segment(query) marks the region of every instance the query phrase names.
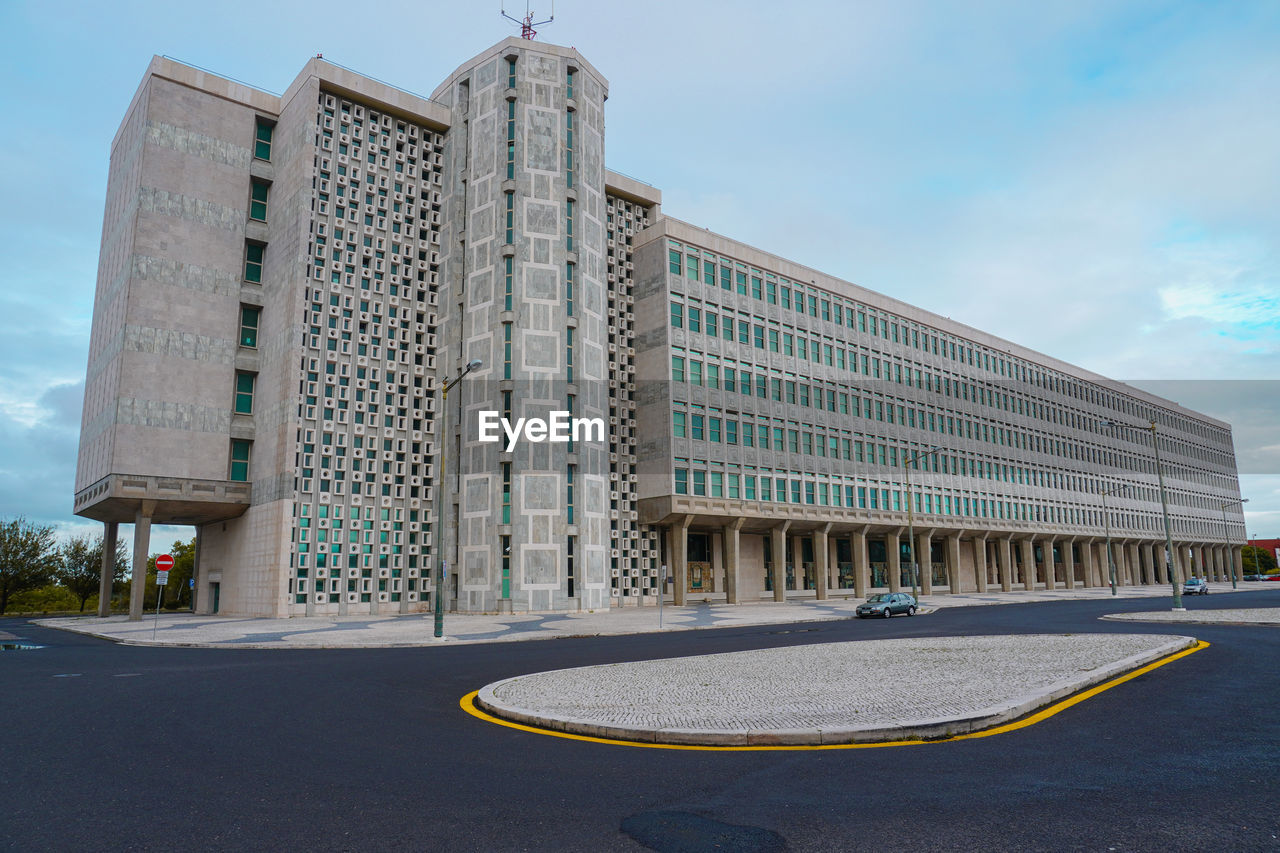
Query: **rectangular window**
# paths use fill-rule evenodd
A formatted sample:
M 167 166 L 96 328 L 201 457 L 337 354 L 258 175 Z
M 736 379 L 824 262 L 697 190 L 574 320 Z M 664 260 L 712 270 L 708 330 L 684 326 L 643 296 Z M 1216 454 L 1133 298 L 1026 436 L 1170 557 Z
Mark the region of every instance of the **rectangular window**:
M 244 279 L 249 282 L 261 283 L 265 249 L 264 244 L 254 243 L 246 243 Z
M 251 373 L 237 372 L 234 405 L 234 412 L 238 414 L 252 414 L 255 384 L 255 375 Z
M 251 194 L 249 219 L 259 221 L 267 221 L 267 205 L 269 186 L 266 182 L 253 179 L 251 183 Z
M 683 313 L 684 309 L 682 304 L 672 301 L 670 309 L 670 320 L 672 328 L 683 328 Z
M 690 332 L 701 332 L 701 313 L 700 309 L 690 306 L 688 310 L 688 328 Z
M 230 480 L 243 482 L 248 480 L 248 472 L 251 454 L 251 441 L 234 438 L 231 442 L 230 461 Z
M 716 281 L 716 263 L 711 260 L 703 260 L 703 283 L 710 286 L 714 286 Z
M 680 275 L 682 268 L 682 253 L 676 249 L 669 249 L 669 273 L 676 275 Z
M 567 501 L 566 512 L 566 520 L 568 524 L 574 524 L 574 482 L 576 465 L 570 464 L 566 470 L 566 497 Z
M 700 470 L 693 470 L 693 487 L 695 496 L 706 496 L 706 471 Z
M 722 472 L 711 472 L 711 497 L 723 497 L 723 482 L 724 476 Z
M 261 309 L 255 306 L 242 305 L 239 342 L 242 347 L 256 348 Z
M 674 437 L 686 437 L 687 414 L 684 412 L 673 412 L 673 433 Z
M 688 469 L 674 468 L 675 482 L 675 494 L 688 495 Z
M 672 364 L 672 381 L 677 382 L 685 382 L 685 358 L 677 356 L 672 356 L 671 360 Z
M 254 158 L 266 161 L 271 161 L 271 152 L 272 138 L 274 125 L 267 120 L 259 117 L 256 121 Z

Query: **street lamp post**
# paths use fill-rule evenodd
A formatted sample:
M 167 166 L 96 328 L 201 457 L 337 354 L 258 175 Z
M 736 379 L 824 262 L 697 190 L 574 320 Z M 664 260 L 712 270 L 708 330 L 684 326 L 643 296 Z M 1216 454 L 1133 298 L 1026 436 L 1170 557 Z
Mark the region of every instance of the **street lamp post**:
M 1104 523 L 1106 534 L 1106 548 L 1109 567 L 1109 576 L 1112 595 L 1117 596 L 1117 583 L 1116 568 L 1112 548 L 1109 520 L 1109 512 L 1106 500 L 1108 495 L 1115 494 L 1131 487 L 1129 484 L 1122 484 L 1114 489 L 1102 491 L 1102 496 L 1104 512 Z
M 437 502 L 437 528 L 435 538 L 435 545 L 434 634 L 435 638 L 442 638 L 444 615 L 443 602 L 447 564 L 444 558 L 445 536 L 444 508 L 447 500 L 447 446 L 449 439 L 447 429 L 447 392 L 456 385 L 470 372 L 482 366 L 481 359 L 473 359 L 467 363 L 461 372 L 451 381 L 441 387 L 441 404 L 439 413 L 440 425 L 439 478 L 436 498 Z
M 1163 472 L 1158 445 L 1157 422 L 1153 419 L 1148 427 L 1120 423 L 1108 420 L 1101 421 L 1099 425 L 1120 429 L 1143 430 L 1150 431 L 1152 438 L 1166 538 L 1166 557 L 1173 594 L 1173 610 L 1183 610 L 1181 595 L 1181 581 L 1178 570 L 1178 561 L 1175 559 Z
M 912 596 L 918 601 L 919 571 L 916 559 L 914 533 L 913 514 L 913 498 L 910 477 L 910 470 L 912 465 L 921 458 L 935 454 L 942 450 L 942 446 L 935 446 L 929 449 L 919 452 L 905 461 L 907 497 L 908 513 L 909 556 L 912 573 Z
M 1236 564 L 1232 550 L 1233 544 L 1231 540 L 1230 529 L 1227 521 L 1226 508 L 1238 504 L 1242 505 L 1248 502 L 1248 498 L 1231 500 L 1221 504 L 1220 508 L 1223 516 L 1224 530 L 1228 547 L 1228 554 L 1229 568 L 1231 576 L 1233 589 L 1238 589 Z

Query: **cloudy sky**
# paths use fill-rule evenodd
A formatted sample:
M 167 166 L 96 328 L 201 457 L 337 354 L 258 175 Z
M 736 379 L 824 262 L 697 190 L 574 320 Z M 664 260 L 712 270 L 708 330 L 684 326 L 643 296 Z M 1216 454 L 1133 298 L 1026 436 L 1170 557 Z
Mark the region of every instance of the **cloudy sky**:
M 610 167 L 662 188 L 665 212 L 1090 369 L 1143 387 L 1234 423 L 1250 535 L 1280 536 L 1280 62 L 1280 3 L 1268 0 L 1222 2 L 983 2 L 647 2 L 630 4 L 561 0 L 542 39 L 577 47 L 610 81 L 608 160 Z M 153 53 L 164 54 L 279 93 L 314 53 L 413 91 L 428 93 L 461 62 L 512 32 L 494 2 L 219 2 L 181 10 L 171 2 L 68 3 L 6 0 L 0 4 L 0 35 L 9 131 L 0 137 L 7 202 L 0 209 L 4 271 L 0 302 L 0 517 L 19 513 L 70 530 L 74 469 L 110 141 Z

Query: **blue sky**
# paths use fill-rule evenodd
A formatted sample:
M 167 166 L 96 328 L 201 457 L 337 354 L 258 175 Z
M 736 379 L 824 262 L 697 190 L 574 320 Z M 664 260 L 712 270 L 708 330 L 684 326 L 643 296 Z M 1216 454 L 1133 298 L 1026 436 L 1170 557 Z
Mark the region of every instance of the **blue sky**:
M 854 2 L 609 4 L 561 0 L 543 39 L 577 47 L 610 81 L 607 163 L 663 189 L 665 212 L 1115 378 L 1132 382 L 1234 423 L 1250 534 L 1280 536 L 1280 112 L 1280 3 L 1271 2 Z M 156 2 L 96 4 L 10 1 L 0 4 L 0 37 L 10 129 L 0 140 L 7 204 L 0 207 L 4 271 L 0 311 L 0 517 L 20 513 L 70 530 L 74 469 L 110 141 L 153 53 L 166 54 L 279 93 L 314 53 L 409 89 L 427 94 L 461 62 L 512 32 L 493 3 L 218 3 L 189 8 Z

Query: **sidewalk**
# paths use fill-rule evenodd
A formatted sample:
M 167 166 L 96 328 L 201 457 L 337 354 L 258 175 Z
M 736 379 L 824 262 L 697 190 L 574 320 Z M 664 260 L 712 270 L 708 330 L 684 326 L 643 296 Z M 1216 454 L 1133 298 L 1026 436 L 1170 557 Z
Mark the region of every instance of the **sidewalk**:
M 659 631 L 659 611 L 655 606 L 586 613 L 483 615 L 445 614 L 445 639 L 435 639 L 433 615 L 266 618 L 244 618 L 172 614 L 148 615 L 140 622 L 129 622 L 124 616 L 37 619 L 37 624 L 136 645 L 197 646 L 219 648 L 360 648 L 428 646 L 446 644 L 516 641 L 565 637 L 647 633 Z M 781 624 L 853 618 L 859 598 L 722 605 L 663 606 L 662 631 Z M 944 608 L 1068 600 L 1111 599 L 1110 588 L 1103 588 L 948 594 L 921 597 L 921 615 Z M 1117 598 L 1170 598 L 1168 586 L 1119 587 Z M 1280 590 L 1280 584 L 1240 584 L 1240 591 Z M 1231 583 L 1210 583 L 1212 594 L 1231 593 Z

